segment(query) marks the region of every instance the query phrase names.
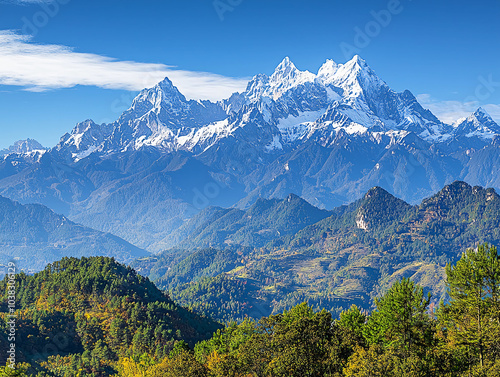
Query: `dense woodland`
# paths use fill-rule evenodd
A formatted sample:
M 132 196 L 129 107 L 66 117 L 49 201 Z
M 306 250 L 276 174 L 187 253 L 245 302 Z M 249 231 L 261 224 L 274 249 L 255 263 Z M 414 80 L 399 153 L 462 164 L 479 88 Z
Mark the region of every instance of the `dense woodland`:
M 431 296 L 411 280 L 404 278 L 396 282 L 374 302 L 375 309 L 369 313 L 354 305 L 335 318 L 326 310 L 315 310 L 306 302 L 278 314 L 264 317 L 257 321 L 248 319 L 231 323 L 223 328 L 176 305 L 147 279 L 108 258 L 66 259 L 53 264 L 34 276 L 19 275 L 17 285 L 19 301 L 19 347 L 25 358 L 16 372 L 4 367 L 0 375 L 77 376 L 193 376 L 221 377 L 280 376 L 480 376 L 500 376 L 500 257 L 495 247 L 484 244 L 476 250 L 468 249 L 456 264 L 447 264 L 446 271 L 449 301 L 436 306 L 431 304 Z M 2 329 L 6 335 L 7 326 L 3 314 Z M 5 296 L 2 302 L 2 312 L 6 311 Z M 5 291 L 5 280 L 0 288 Z
M 193 348 L 197 341 L 208 338 L 222 326 L 209 319 L 201 317 L 177 305 L 146 278 L 139 275 L 132 269 L 117 263 L 114 259 L 102 257 L 81 258 L 67 258 L 49 265 L 41 272 L 31 276 L 21 273 L 16 276 L 16 297 L 17 303 L 16 338 L 17 361 L 31 363 L 30 373 L 35 374 L 33 369 L 40 371 L 42 376 L 108 376 L 116 373 L 116 362 L 124 355 L 138 356 L 145 355 L 158 359 L 166 357 L 179 341 Z M 0 306 L 1 325 L 0 352 L 7 354 L 8 346 L 7 335 L 7 298 L 6 279 L 0 285 L 3 297 Z

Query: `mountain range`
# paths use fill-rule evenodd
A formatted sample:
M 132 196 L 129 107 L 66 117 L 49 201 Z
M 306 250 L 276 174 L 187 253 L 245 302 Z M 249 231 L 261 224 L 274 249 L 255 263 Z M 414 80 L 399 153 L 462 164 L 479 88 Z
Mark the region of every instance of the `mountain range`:
M 0 161 L 0 194 L 21 203 L 40 203 L 78 223 L 102 231 L 112 233 L 141 248 L 157 252 L 176 246 L 176 235 L 184 229 L 187 221 L 209 206 L 231 207 L 246 210 L 259 199 L 286 198 L 291 192 L 318 208 L 328 210 L 361 198 L 371 187 L 378 186 L 411 204 L 417 203 L 456 179 L 475 185 L 500 189 L 499 167 L 500 128 L 482 108 L 456 125 L 445 124 L 421 106 L 410 91 L 394 92 L 358 55 L 343 65 L 329 60 L 315 73 L 300 70 L 286 57 L 271 75 L 259 74 L 250 81 L 245 91 L 218 102 L 188 100 L 168 78 L 151 88 L 141 91 L 129 108 L 114 123 L 98 125 L 90 119 L 80 123 L 54 147 L 46 151 L 33 146 L 7 153 Z
M 446 298 L 444 266 L 448 263 L 455 263 L 466 249 L 485 242 L 500 244 L 500 196 L 492 189 L 486 189 L 458 181 L 449 185 L 417 205 L 411 205 L 378 187 L 371 188 L 359 201 L 329 211 L 319 210 L 300 198 L 292 195 L 282 200 L 259 200 L 247 210 L 209 208 L 190 220 L 182 230 L 178 249 L 172 249 L 151 257 L 136 261 L 132 264 L 140 273 L 150 277 L 159 287 L 169 290 L 173 298 L 183 304 L 220 320 L 242 319 L 246 316 L 257 318 L 281 311 L 305 301 L 337 313 L 354 303 L 369 310 L 371 300 L 381 294 L 395 281 L 403 277 L 410 278 L 433 294 L 433 299 L 436 303 Z

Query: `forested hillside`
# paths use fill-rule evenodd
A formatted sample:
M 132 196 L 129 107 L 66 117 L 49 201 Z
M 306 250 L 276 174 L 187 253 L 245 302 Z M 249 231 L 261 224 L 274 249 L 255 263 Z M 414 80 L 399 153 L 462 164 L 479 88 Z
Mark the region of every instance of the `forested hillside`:
M 139 275 L 132 269 L 117 263 L 113 259 L 100 257 L 78 259 L 69 257 L 49 265 L 41 272 L 31 276 L 21 273 L 16 275 L 16 339 L 17 362 L 27 362 L 47 376 L 108 376 L 115 373 L 117 360 L 122 357 L 140 358 L 142 354 L 159 359 L 165 357 L 177 346 L 194 346 L 196 342 L 208 338 L 221 326 L 209 319 L 201 317 L 177 305 L 165 294 L 161 292 L 146 278 Z M 8 299 L 7 278 L 0 285 L 2 300 L 0 304 L 1 322 L 0 352 L 6 355 L 10 345 L 7 340 L 8 324 Z

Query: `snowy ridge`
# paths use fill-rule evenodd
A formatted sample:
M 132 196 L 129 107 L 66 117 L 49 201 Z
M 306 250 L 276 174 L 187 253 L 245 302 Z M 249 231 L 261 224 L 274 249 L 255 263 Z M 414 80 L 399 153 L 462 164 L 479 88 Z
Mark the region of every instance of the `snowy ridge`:
M 290 115 L 286 118 L 279 119 L 277 126 L 279 130 L 283 140 L 286 143 L 291 143 L 297 140 L 300 140 L 307 136 L 311 129 L 314 127 L 312 123 L 313 123 L 326 111 L 322 109 L 317 111 L 302 112 L 297 115 Z

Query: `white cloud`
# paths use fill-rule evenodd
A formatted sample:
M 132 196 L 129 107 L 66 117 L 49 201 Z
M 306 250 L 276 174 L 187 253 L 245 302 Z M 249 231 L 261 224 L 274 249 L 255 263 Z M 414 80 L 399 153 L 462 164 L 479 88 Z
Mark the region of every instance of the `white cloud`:
M 428 109 L 443 122 L 448 124 L 452 124 L 459 120 L 467 117 L 470 115 L 480 107 L 483 107 L 491 116 L 496 122 L 500 122 L 500 105 L 490 104 L 482 104 L 478 101 L 463 102 L 457 101 L 443 101 L 435 99 L 429 94 L 420 94 L 416 98 L 424 108 Z
M 7 85 L 22 86 L 31 91 L 44 91 L 53 89 L 68 88 L 78 85 L 93 86 L 110 89 L 121 89 L 133 91 L 137 91 L 153 86 L 167 76 L 173 82 L 186 97 L 194 99 L 204 99 L 217 100 L 228 97 L 234 92 L 244 90 L 249 78 L 233 78 L 206 72 L 198 72 L 181 70 L 162 64 L 143 63 L 131 61 L 123 61 L 96 54 L 75 52 L 69 47 L 58 45 L 44 45 L 32 43 L 30 36 L 24 36 L 8 31 L 0 31 L 0 84 Z

